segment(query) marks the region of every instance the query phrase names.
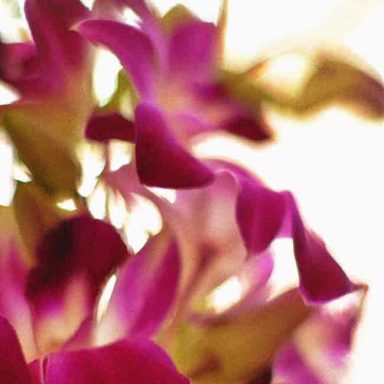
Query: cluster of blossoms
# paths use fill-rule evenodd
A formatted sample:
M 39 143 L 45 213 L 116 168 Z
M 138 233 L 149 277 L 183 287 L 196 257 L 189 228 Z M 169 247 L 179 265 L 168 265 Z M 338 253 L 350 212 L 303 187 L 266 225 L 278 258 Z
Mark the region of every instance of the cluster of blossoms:
M 268 63 L 267 59 L 240 73 L 223 69 L 222 56 L 227 7 L 225 1 L 216 24 L 202 21 L 184 7 L 176 6 L 163 17 L 143 0 L 96 0 L 90 11 L 77 0 L 26 0 L 25 10 L 32 41 L 13 43 L 0 42 L 0 80 L 19 92 L 19 100 L 0 107 L 1 125 L 30 177 L 30 182 L 18 182 L 11 206 L 0 209 L 0 382 L 6 384 L 153 384 L 157 383 L 236 384 L 331 384 L 340 383 L 367 287 L 350 280 L 328 251 L 324 243 L 304 222 L 292 193 L 274 191 L 250 171 L 234 163 L 213 157 L 198 157 L 192 149 L 200 139 L 218 131 L 252 142 L 268 141 L 273 135 L 262 108 L 265 102 L 304 115 L 334 101 L 359 104 L 366 117 L 383 117 L 383 85 L 359 68 L 330 56 L 316 55 L 313 73 L 297 97 L 288 99 L 269 92 L 256 80 Z M 108 212 L 104 220 L 94 219 L 79 189 L 82 172 L 76 149 L 83 141 L 104 148 L 105 166 L 98 179 L 108 195 L 121 197 L 129 214 L 141 198 L 155 205 L 163 220 L 160 232 L 150 236 L 141 250 L 132 251 L 126 233 L 112 225 Z M 98 45 L 110 50 L 122 63 L 116 92 L 105 106 L 98 106 L 91 91 L 95 51 Z M 272 244 L 278 237 L 292 240 L 299 281 L 298 286 L 276 295 L 271 294 L 271 278 L 275 263 Z M 233 277 L 241 287 L 241 296 L 223 310 L 213 310 L 208 303 L 213 290 Z M 111 140 L 120 140 L 132 153 L 132 160 L 115 171 L 110 168 Z M 170 202 L 151 186 L 174 190 L 175 201 Z M 127 8 L 134 12 L 139 20 L 133 27 L 123 20 Z M 74 201 L 74 211 L 63 211 L 57 203 L 65 198 Z M 102 311 L 98 310 L 111 281 L 116 282 Z

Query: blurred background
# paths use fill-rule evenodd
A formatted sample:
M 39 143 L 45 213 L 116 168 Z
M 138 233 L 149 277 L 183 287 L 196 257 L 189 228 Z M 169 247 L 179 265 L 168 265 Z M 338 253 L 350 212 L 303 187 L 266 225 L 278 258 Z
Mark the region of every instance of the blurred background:
M 267 118 L 276 133 L 276 140 L 268 145 L 250 146 L 240 141 L 233 143 L 220 135 L 196 148 L 199 153 L 216 152 L 234 158 L 239 158 L 254 169 L 273 188 L 293 190 L 307 223 L 324 238 L 329 248 L 351 277 L 369 284 L 370 288 L 363 318 L 355 338 L 355 347 L 345 384 L 380 383 L 381 361 L 380 347 L 384 341 L 384 313 L 383 309 L 384 281 L 382 269 L 384 252 L 384 185 L 382 173 L 384 162 L 384 123 L 365 119 L 358 114 L 336 106 L 302 119 L 295 118 L 272 109 L 266 109 Z M 257 59 L 288 53 L 277 64 L 270 76 L 278 83 L 284 83 L 288 90 L 298 67 L 305 71 L 305 64 L 289 53 L 293 51 L 310 53 L 317 50 L 335 52 L 358 63 L 377 77 L 384 76 L 384 50 L 382 38 L 384 34 L 384 0 L 271 0 L 262 2 L 255 0 L 231 0 L 229 4 L 229 24 L 226 43 L 226 63 L 229 68 L 245 68 Z M 20 28 L 24 22 L 16 4 L 23 1 L 0 0 L 0 30 L 3 36 L 10 41 L 22 38 Z M 13 192 L 13 186 L 9 181 L 14 175 L 12 151 L 2 139 L 0 145 L 0 204 L 8 204 Z M 100 61 L 96 75 L 96 91 L 100 99 L 107 97 L 111 90 L 111 78 L 117 71 L 117 62 L 105 54 Z M 205 20 L 213 21 L 217 17 L 220 0 L 186 0 L 181 2 Z M 288 282 L 295 273 L 290 265 L 281 265 L 278 272 L 280 277 Z M 9 101 L 16 96 L 0 84 L 0 105 Z M 177 2 L 170 0 L 153 1 L 162 13 Z M 289 246 L 281 245 L 280 253 L 290 253 Z M 83 0 L 88 6 L 93 2 Z

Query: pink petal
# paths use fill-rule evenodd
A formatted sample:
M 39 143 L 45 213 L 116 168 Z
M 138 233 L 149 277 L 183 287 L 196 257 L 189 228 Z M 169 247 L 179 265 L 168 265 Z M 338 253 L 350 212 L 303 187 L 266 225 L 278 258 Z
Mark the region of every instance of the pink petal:
M 0 382 L 3 384 L 32 384 L 28 369 L 18 340 L 15 332 L 6 319 L 0 316 Z
M 214 24 L 191 19 L 189 22 L 178 25 L 171 35 L 169 45 L 169 70 L 170 76 L 182 79 L 184 81 L 211 80 L 216 64 L 216 57 L 217 31 Z
M 33 76 L 36 72 L 37 61 L 36 58 L 36 51 L 34 46 L 31 42 L 5 44 L 0 41 L 0 79 L 10 84 L 18 89 L 20 82 Z
M 157 331 L 173 304 L 178 287 L 180 268 L 179 252 L 175 241 L 165 232 L 151 239 L 139 253 L 121 270 L 106 313 L 102 319 L 99 330 L 103 343 L 129 335 L 150 337 Z
M 37 359 L 28 364 L 28 366 L 32 382 L 32 384 L 46 384 L 44 383 L 43 370 L 43 360 L 39 359 Z
M 300 288 L 303 295 L 308 301 L 319 302 L 326 301 L 337 298 L 353 291 L 357 288 L 351 281 L 336 261 L 332 257 L 328 251 L 324 242 L 312 231 L 306 228 L 300 216 L 296 203 L 291 195 L 287 194 L 290 206 L 290 210 L 292 230 L 292 235 L 294 243 L 294 251 L 300 277 Z
M 88 60 L 89 51 L 86 42 L 75 32 L 69 30 L 73 25 L 83 19 L 89 17 L 89 11 L 77 0 L 27 0 L 25 4 L 25 9 L 26 15 L 36 47 L 39 63 L 37 77 L 33 86 L 39 89 L 62 89 L 67 86 L 66 81 L 68 80 L 66 76 L 69 72 L 78 71 Z
M 144 33 L 137 29 L 119 22 L 111 20 L 89 20 L 79 24 L 76 28 L 79 33 L 94 44 L 102 45 L 108 48 L 118 57 L 130 76 L 140 95 L 144 97 L 151 97 L 153 94 L 157 68 L 156 55 L 151 41 Z
M 85 135 L 87 139 L 100 142 L 106 142 L 112 139 L 123 140 L 123 141 L 134 142 L 135 135 L 133 122 L 125 118 L 120 114 L 116 112 L 111 112 L 107 113 L 97 113 L 92 116 L 88 123 L 85 131 Z
M 117 267 L 123 263 L 128 256 L 128 251 L 116 230 L 111 225 L 87 216 L 78 216 L 64 221 L 45 235 L 37 251 L 38 263 L 31 272 L 28 278 L 27 295 L 34 309 L 35 317 L 35 325 L 44 348 L 48 347 L 56 337 L 55 345 L 66 341 L 75 331 L 83 320 L 93 313 L 95 301 L 102 286 Z
M 256 179 L 239 167 L 221 162 L 221 166 L 228 168 L 236 175 L 239 186 L 239 193 L 237 203 L 237 219 L 246 247 L 251 253 L 256 255 L 268 248 L 272 242 L 278 235 L 287 234 L 292 237 L 294 244 L 294 251 L 300 279 L 300 288 L 303 295 L 308 301 L 318 302 L 331 300 L 353 291 L 355 287 L 342 269 L 332 257 L 321 239 L 304 225 L 296 204 L 291 194 L 287 192 L 276 192 L 263 185 Z
M 123 340 L 104 347 L 56 354 L 49 356 L 46 362 L 45 374 L 46 380 L 45 384 L 120 384 L 124 383 L 135 384 L 188 384 L 189 380 L 177 372 L 174 366 L 164 352 L 157 346 L 151 342 L 143 339 L 135 339 L 131 340 Z
M 213 172 L 205 164 L 194 157 L 183 148 L 177 141 L 160 110 L 153 105 L 146 103 L 142 103 L 136 109 L 135 115 L 136 131 L 136 160 L 137 168 L 140 179 L 144 184 L 161 187 L 170 188 L 187 188 L 200 186 L 208 183 L 213 180 Z
M 286 212 L 285 202 L 282 195 L 260 184 L 255 183 L 252 179 L 239 176 L 238 180 L 239 184 L 239 194 L 237 202 L 237 218 L 246 246 L 252 253 L 257 254 L 265 250 L 277 235 L 281 227 L 284 216 Z

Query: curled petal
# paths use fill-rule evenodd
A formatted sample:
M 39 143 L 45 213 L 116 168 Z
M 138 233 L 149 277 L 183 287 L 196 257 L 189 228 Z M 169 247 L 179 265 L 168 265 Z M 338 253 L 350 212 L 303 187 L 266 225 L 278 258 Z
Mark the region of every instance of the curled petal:
M 105 46 L 113 52 L 120 60 L 122 64 L 127 71 L 141 96 L 150 98 L 153 94 L 157 68 L 157 58 L 151 41 L 144 33 L 137 29 L 119 22 L 111 20 L 88 20 L 77 25 L 76 30 L 83 36 L 94 44 Z
M 180 268 L 179 252 L 175 242 L 167 233 L 163 232 L 151 239 L 145 246 L 121 271 L 118 276 L 117 282 L 105 315 L 101 321 L 98 336 L 103 343 L 130 335 L 150 337 L 157 331 L 163 320 L 168 313 L 174 301 L 178 287 Z
M 141 181 L 148 185 L 169 188 L 188 188 L 200 186 L 208 183 L 212 181 L 214 176 L 210 168 L 187 152 L 177 141 L 160 110 L 156 107 L 148 103 L 138 105 L 135 112 L 136 132 L 136 161 L 138 173 Z
M 144 339 L 133 339 L 131 340 L 123 340 L 101 348 L 87 349 L 77 351 L 54 354 L 47 358 L 45 368 L 45 384 L 119 384 L 123 383 L 138 384 L 188 384 L 190 380 L 178 373 L 170 360 L 164 352 L 157 346 L 151 342 Z
M 96 114 L 92 116 L 87 125 L 85 132 L 85 137 L 90 140 L 101 142 L 107 142 L 113 139 L 121 140 L 130 142 L 134 142 L 135 137 L 134 124 L 132 121 L 127 119 L 120 114 L 115 112 Z
M 6 384 L 32 384 L 28 368 L 15 332 L 6 319 L 0 316 L 0 382 Z
M 231 170 L 236 173 L 239 184 L 239 194 L 237 202 L 237 218 L 245 244 L 252 254 L 258 254 L 267 248 L 277 236 L 287 235 L 292 237 L 294 245 L 294 252 L 299 274 L 301 291 L 306 300 L 310 302 L 320 302 L 332 300 L 353 291 L 355 287 L 343 270 L 331 256 L 324 243 L 316 234 L 305 226 L 293 197 L 289 192 L 275 192 L 253 179 L 237 167 L 231 166 Z
M 292 228 L 292 236 L 294 244 L 294 251 L 300 277 L 300 288 L 304 296 L 308 301 L 319 302 L 331 300 L 339 297 L 351 292 L 357 288 L 351 281 L 336 261 L 332 257 L 326 247 L 325 243 L 313 232 L 305 227 L 300 215 L 296 204 L 290 194 L 287 194 L 290 207 L 291 222 Z

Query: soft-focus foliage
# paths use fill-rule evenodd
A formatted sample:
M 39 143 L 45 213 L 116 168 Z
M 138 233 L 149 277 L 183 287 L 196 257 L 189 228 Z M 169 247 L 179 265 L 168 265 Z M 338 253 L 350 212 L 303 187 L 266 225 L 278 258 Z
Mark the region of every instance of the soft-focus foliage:
M 365 284 L 352 281 L 331 254 L 325 243 L 306 223 L 291 192 L 274 190 L 249 170 L 214 156 L 197 156 L 194 146 L 220 131 L 233 140 L 240 139 L 256 150 L 275 138 L 266 113 L 266 106 L 303 117 L 336 103 L 347 105 L 364 118 L 382 119 L 384 114 L 384 88 L 380 81 L 357 64 L 324 52 L 300 53 L 311 69 L 293 93 L 275 85 L 267 74 L 277 57 L 266 57 L 241 72 L 226 68 L 223 60 L 228 4 L 224 1 L 216 23 L 203 21 L 182 5 L 176 6 L 163 16 L 143 0 L 96 0 L 91 10 L 77 0 L 26 0 L 25 13 L 31 38 L 23 42 L 0 42 L 0 80 L 17 91 L 20 99 L 0 107 L 0 121 L 16 156 L 16 166 L 25 167 L 28 182 L 18 180 L 11 205 L 0 209 L 0 382 L 7 384 L 136 384 L 177 383 L 218 384 L 305 384 L 333 384 L 341 382 L 367 291 Z M 96 45 L 109 49 L 122 62 L 115 89 L 108 102 L 98 106 L 91 87 Z M 275 255 L 273 244 L 282 238 L 291 241 L 298 275 L 297 286 L 275 294 L 272 279 L 280 255 Z M 89 190 L 83 187 L 90 176 L 83 157 L 91 152 L 100 166 Z M 126 21 L 127 9 L 139 20 L 132 26 Z M 139 205 L 147 207 L 146 214 L 137 215 Z M 230 287 L 231 298 L 219 294 Z M 148 224 L 146 215 L 152 215 L 156 224 Z M 121 151 L 116 167 L 117 141 Z

